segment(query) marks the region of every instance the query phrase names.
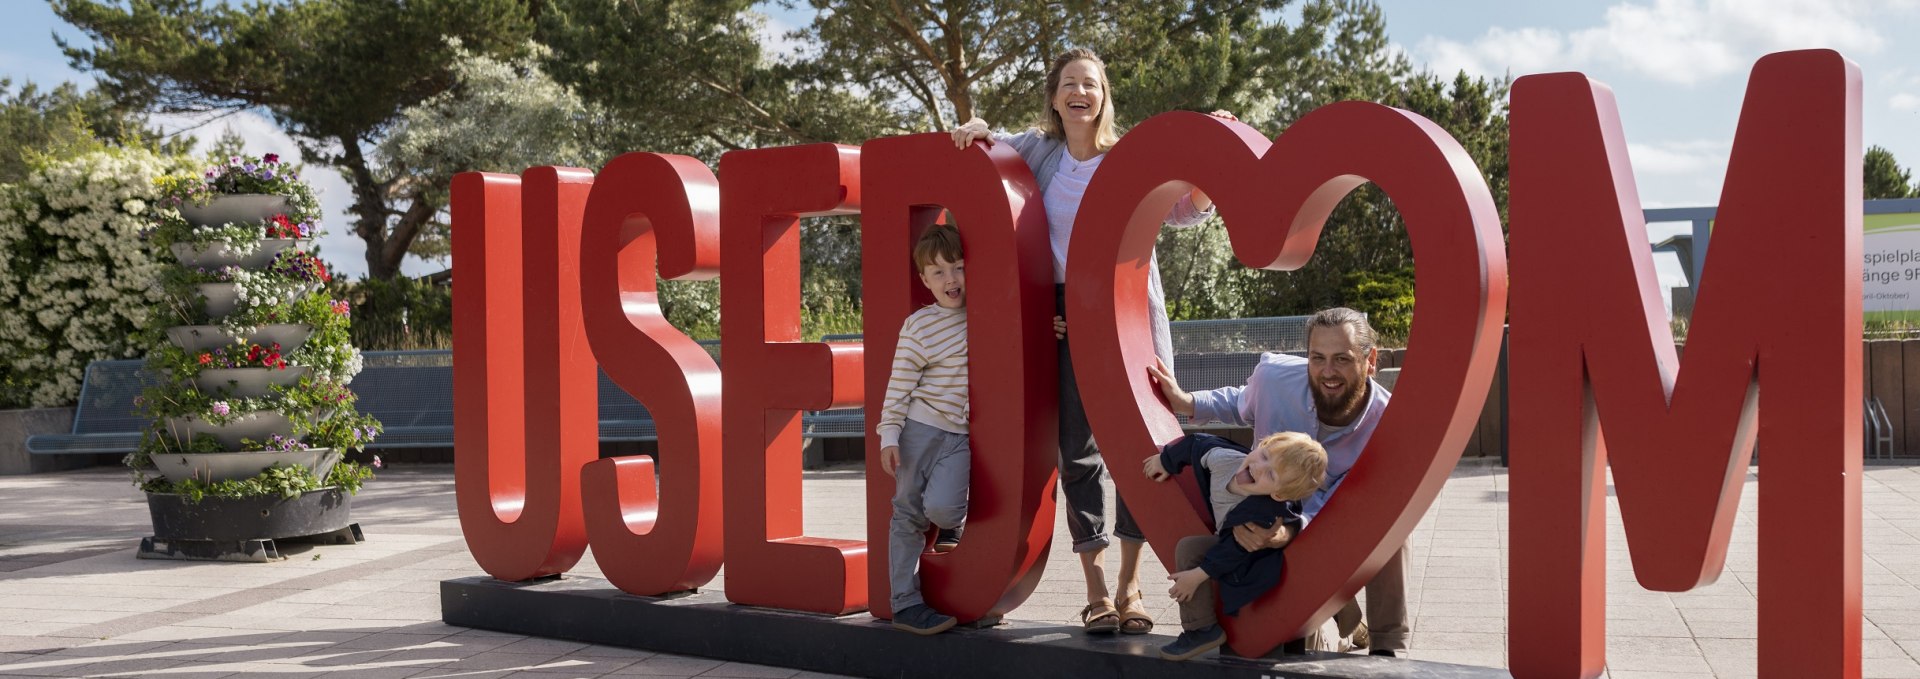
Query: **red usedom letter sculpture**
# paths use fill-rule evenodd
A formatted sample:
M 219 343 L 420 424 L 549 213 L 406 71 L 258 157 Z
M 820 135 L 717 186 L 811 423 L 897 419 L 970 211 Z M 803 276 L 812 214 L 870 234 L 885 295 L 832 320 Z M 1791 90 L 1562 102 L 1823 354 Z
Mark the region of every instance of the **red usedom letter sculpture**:
M 1859 69 L 1836 53 L 1820 50 L 1769 55 L 1753 68 L 1681 366 L 1660 301 L 1643 220 L 1611 91 L 1577 73 L 1530 76 L 1516 82 L 1512 99 L 1511 211 L 1515 285 L 1510 352 L 1511 404 L 1511 668 L 1521 679 L 1597 676 L 1604 664 L 1606 477 L 1610 465 L 1636 577 L 1649 590 L 1687 591 L 1719 576 L 1756 435 L 1765 442 L 1768 479 L 1759 486 L 1759 662 L 1760 676 L 1858 678 L 1861 671 L 1861 158 Z
M 859 148 L 850 146 L 815 144 L 726 153 L 721 161 L 722 335 L 725 434 L 723 438 L 727 569 L 724 593 L 734 603 L 838 615 L 867 607 L 867 546 L 864 542 L 802 536 L 801 411 L 862 406 L 862 353 L 860 343 L 803 343 L 800 321 L 799 218 L 859 212 Z
M 696 158 L 631 152 L 612 160 L 601 172 L 586 206 L 579 275 L 587 338 L 607 375 L 647 408 L 656 429 L 660 458 L 657 498 L 654 459 L 641 454 L 589 462 L 582 478 L 587 533 L 598 564 L 608 580 L 623 591 L 648 596 L 696 588 L 712 579 L 721 566 L 723 551 L 721 483 L 721 377 L 714 360 L 704 349 L 666 321 L 658 301 L 655 260 L 660 277 L 686 280 L 712 278 L 719 270 L 718 185 L 711 171 Z
M 579 260 L 581 217 L 593 179 L 585 169 L 542 167 L 528 170 L 523 179 L 501 174 L 462 173 L 453 180 L 452 221 L 454 265 L 470 277 L 454 290 L 456 497 L 463 533 L 477 563 L 494 578 L 514 581 L 564 572 L 576 563 L 586 547 L 579 488 L 580 467 L 598 456 L 595 364 L 584 346 L 579 280 L 573 269 Z
M 1001 615 L 1022 603 L 1037 586 L 1054 529 L 1053 483 L 1057 475 L 1056 346 L 1051 330 L 1053 305 L 1047 222 L 1033 177 L 1020 156 L 1006 145 L 954 148 L 950 134 L 934 133 L 872 140 L 861 149 L 863 187 L 862 250 L 865 343 L 873 359 L 866 367 L 866 390 L 877 398 L 866 410 L 866 432 L 873 432 L 878 423 L 900 328 L 910 312 L 933 301 L 913 270 L 911 250 L 921 230 L 934 222 L 941 206 L 950 209 L 966 243 L 969 369 L 972 460 L 966 539 L 955 551 L 922 559 L 922 592 L 932 606 L 966 621 Z M 867 543 L 885 555 L 895 482 L 879 468 L 879 438 L 867 435 Z M 890 619 L 888 570 L 874 567 L 870 579 L 871 613 Z
M 1438 493 L 1472 433 L 1493 376 L 1506 297 L 1506 263 L 1497 209 L 1484 181 L 1463 148 L 1444 131 L 1416 114 L 1371 103 L 1345 102 L 1322 107 L 1302 118 L 1271 144 L 1243 124 L 1190 113 L 1161 114 L 1135 127 L 1112 150 L 1087 190 L 1069 250 L 1069 301 L 1075 365 L 1093 428 L 1112 469 L 1131 470 L 1182 431 L 1146 371 L 1154 359 L 1148 325 L 1146 268 L 1162 221 L 1181 194 L 1197 186 L 1217 202 L 1238 259 L 1249 267 L 1295 270 L 1309 259 L 1326 219 L 1342 197 L 1369 180 L 1391 197 L 1405 219 L 1415 257 L 1419 309 L 1393 400 L 1360 460 L 1314 522 L 1289 546 L 1283 583 L 1233 617 L 1222 617 L 1232 649 L 1257 656 L 1305 634 L 1361 588 L 1405 540 Z M 1155 484 L 1137 473 L 1115 473 L 1114 480 L 1162 560 L 1169 560 L 1180 537 L 1207 532 L 1175 484 Z

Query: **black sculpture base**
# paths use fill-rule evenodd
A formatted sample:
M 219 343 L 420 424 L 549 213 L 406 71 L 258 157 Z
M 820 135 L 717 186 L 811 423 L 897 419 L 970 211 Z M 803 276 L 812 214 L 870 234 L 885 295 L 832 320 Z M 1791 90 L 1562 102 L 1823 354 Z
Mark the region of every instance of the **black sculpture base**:
M 1508 677 L 1504 670 L 1401 659 L 1325 653 L 1258 659 L 1205 656 L 1184 663 L 1159 659 L 1157 648 L 1173 639 L 1165 634 L 1089 636 L 1078 628 L 1016 621 L 988 628 L 962 629 L 927 637 L 905 633 L 865 614 L 833 617 L 732 605 L 715 591 L 664 599 L 626 595 L 599 578 L 569 576 L 514 583 L 474 576 L 441 582 L 443 620 L 449 624 L 520 634 L 862 677 L 1216 677 L 1286 679 L 1325 677 L 1356 679 L 1486 679 Z
M 158 559 L 266 562 L 284 559 L 274 541 L 293 539 L 316 544 L 354 544 L 364 541 L 364 534 L 350 518 L 351 496 L 335 488 L 323 488 L 288 499 L 276 496 L 232 499 L 207 497 L 195 503 L 180 495 L 148 493 L 148 503 L 155 535 L 143 539 L 137 558 Z

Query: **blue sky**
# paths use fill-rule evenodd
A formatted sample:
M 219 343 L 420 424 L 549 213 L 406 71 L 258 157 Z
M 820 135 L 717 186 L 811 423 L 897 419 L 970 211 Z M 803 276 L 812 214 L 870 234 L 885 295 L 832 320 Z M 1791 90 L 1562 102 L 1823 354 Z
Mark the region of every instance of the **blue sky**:
M 1628 0 L 1548 2 L 1509 0 L 1380 0 L 1393 43 L 1418 65 L 1446 74 L 1462 69 L 1484 76 L 1578 70 L 1613 87 L 1619 103 L 1640 192 L 1647 207 L 1708 206 L 1717 200 L 1749 70 L 1758 57 L 1776 51 L 1820 47 L 1837 49 L 1860 65 L 1864 76 L 1864 134 L 1866 143 L 1888 147 L 1909 168 L 1920 163 L 1920 0 Z M 38 0 L 5 0 L 7 20 L 0 23 L 0 75 L 44 84 L 89 78 L 70 69 L 50 37 L 55 33 L 78 37 Z M 347 233 L 345 207 L 351 200 L 344 183 L 326 173 L 314 173 L 328 209 L 333 236 L 322 243 L 324 254 L 346 273 L 364 272 L 363 247 Z M 246 114 L 211 123 L 196 133 L 210 139 L 230 124 L 262 151 L 298 156 L 293 144 L 269 120 Z M 768 7 L 770 33 L 808 21 L 812 11 Z M 414 274 L 439 270 L 443 263 L 413 261 L 405 268 Z M 169 120 L 164 123 L 178 128 L 190 121 Z

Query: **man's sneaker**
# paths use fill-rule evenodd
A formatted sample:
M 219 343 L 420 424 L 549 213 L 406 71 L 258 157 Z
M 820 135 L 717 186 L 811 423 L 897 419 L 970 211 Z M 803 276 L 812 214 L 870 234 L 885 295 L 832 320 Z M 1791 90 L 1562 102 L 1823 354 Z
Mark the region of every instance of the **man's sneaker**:
M 1394 657 L 1398 657 L 1403 658 L 1407 657 L 1406 651 L 1401 649 L 1394 649 L 1377 648 L 1369 650 L 1369 655 L 1373 656 Z
M 958 547 L 961 537 L 961 528 L 940 528 L 934 541 L 933 550 L 937 553 L 947 553 Z
M 1184 631 L 1173 642 L 1161 647 L 1160 654 L 1163 659 L 1174 661 L 1184 661 L 1220 647 L 1224 644 L 1226 636 L 1223 629 L 1216 625 L 1211 625 L 1200 630 Z
M 929 635 L 941 633 L 953 627 L 957 621 L 953 616 L 942 614 L 923 603 L 895 612 L 892 622 L 894 628 L 922 635 Z

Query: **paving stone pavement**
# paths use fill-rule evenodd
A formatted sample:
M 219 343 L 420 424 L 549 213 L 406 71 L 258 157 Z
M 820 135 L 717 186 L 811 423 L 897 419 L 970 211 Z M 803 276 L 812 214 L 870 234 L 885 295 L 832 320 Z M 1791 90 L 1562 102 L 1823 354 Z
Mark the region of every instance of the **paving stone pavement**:
M 294 546 L 287 561 L 265 565 L 135 560 L 137 539 L 149 531 L 144 501 L 119 470 L 101 469 L 0 479 L 0 676 L 319 677 L 820 677 L 829 675 L 466 629 L 440 623 L 437 587 L 445 579 L 481 574 L 460 538 L 450 465 L 388 469 L 355 499 L 355 514 L 369 541 L 355 546 Z M 1410 597 L 1414 624 L 1412 657 L 1453 663 L 1505 666 L 1506 475 L 1504 469 L 1470 462 L 1457 469 L 1412 538 Z M 1738 678 L 1755 676 L 1755 469 L 1750 468 L 1725 572 L 1714 585 L 1681 594 L 1646 592 L 1633 583 L 1616 507 L 1609 497 L 1609 676 L 1618 679 Z M 1920 466 L 1869 466 L 1863 484 L 1865 677 L 1920 678 Z M 804 484 L 809 535 L 863 538 L 863 475 L 857 468 L 808 472 Z M 1012 617 L 1063 624 L 1075 622 L 1086 595 L 1061 520 L 1046 573 L 1035 595 Z M 1161 632 L 1177 629 L 1177 610 L 1164 593 L 1166 570 L 1150 555 L 1141 579 Z M 575 573 L 598 575 L 590 553 Z

